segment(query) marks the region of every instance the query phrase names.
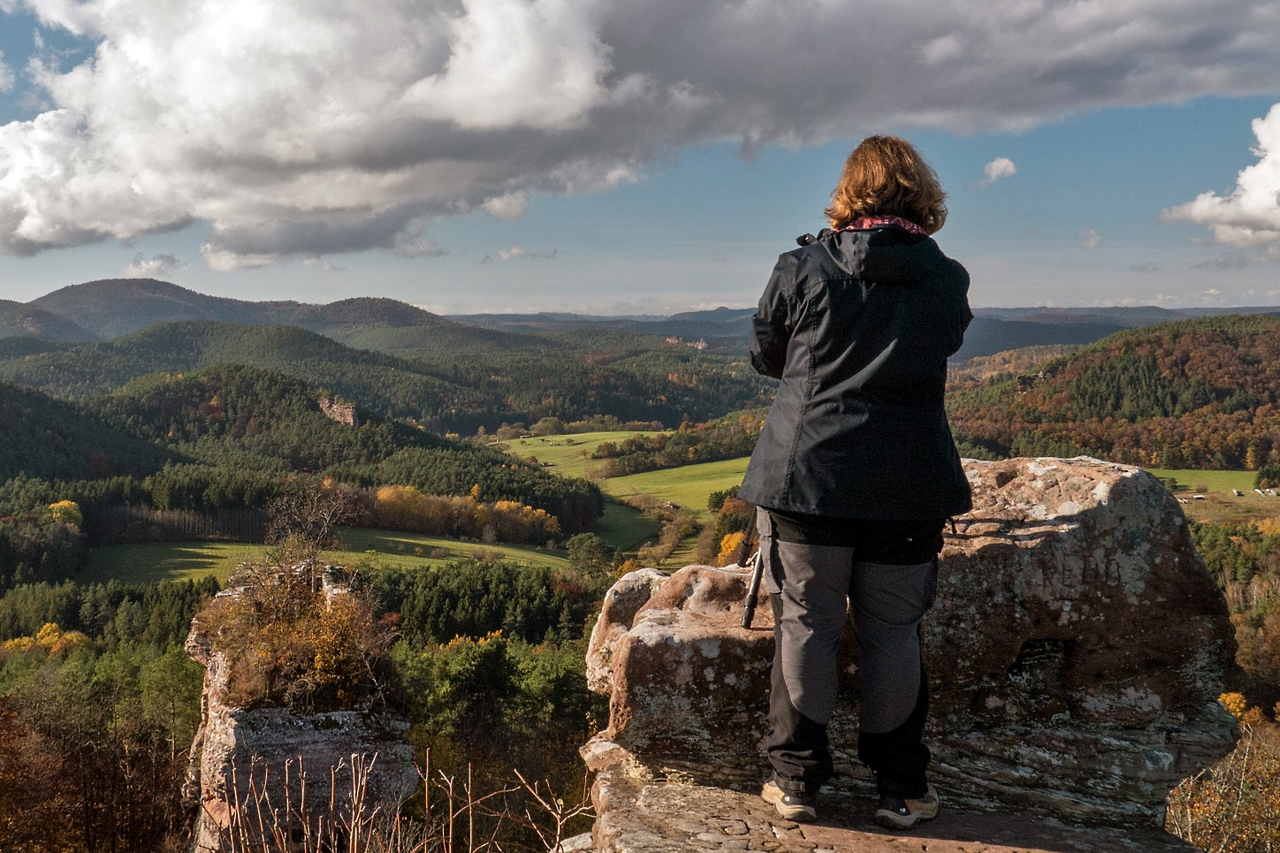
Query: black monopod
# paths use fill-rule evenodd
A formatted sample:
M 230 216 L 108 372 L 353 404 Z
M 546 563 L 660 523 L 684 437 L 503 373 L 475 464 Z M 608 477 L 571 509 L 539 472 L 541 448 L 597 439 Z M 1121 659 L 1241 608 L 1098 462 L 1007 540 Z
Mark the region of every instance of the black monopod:
M 735 556 L 735 564 L 744 568 L 750 560 L 752 573 L 744 605 L 744 609 L 741 625 L 745 630 L 751 627 L 758 601 L 763 572 L 763 561 L 762 552 L 759 546 L 759 539 L 755 514 L 753 512 L 749 526 Z M 755 548 L 753 556 L 751 550 Z

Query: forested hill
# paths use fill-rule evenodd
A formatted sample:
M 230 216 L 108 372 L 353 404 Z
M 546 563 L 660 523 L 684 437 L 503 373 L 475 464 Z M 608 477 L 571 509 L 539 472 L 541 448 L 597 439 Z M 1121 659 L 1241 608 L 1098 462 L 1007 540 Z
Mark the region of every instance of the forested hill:
M 153 325 L 184 320 L 219 320 L 227 322 L 269 324 L 273 310 L 282 307 L 282 303 L 258 303 L 208 296 L 172 284 L 151 279 L 116 279 L 96 281 L 65 287 L 32 301 L 29 305 L 73 321 L 101 338 L 115 338 Z
M 125 474 L 141 476 L 154 472 L 174 456 L 156 445 L 109 426 L 101 419 L 72 405 L 29 390 L 0 382 L 0 482 L 22 473 L 50 479 L 93 479 Z
M 23 338 L 33 338 L 48 341 L 61 341 L 82 342 L 94 340 L 95 336 L 75 323 L 62 317 L 32 305 L 27 305 L 7 300 L 0 300 L 0 339 Z
M 398 421 L 367 416 L 356 423 L 334 421 L 322 411 L 328 395 L 286 375 L 244 365 L 223 365 L 192 373 L 153 375 L 132 382 L 113 394 L 72 403 L 55 400 L 35 391 L 0 383 L 0 595 L 12 584 L 36 580 L 61 581 L 82 565 L 85 545 L 209 536 L 261 542 L 264 508 L 284 494 L 332 494 L 363 524 L 387 525 L 404 516 L 379 515 L 380 501 L 405 499 L 428 505 L 435 514 L 415 521 L 417 531 L 429 522 L 438 534 L 480 536 L 493 513 L 502 514 L 492 533 L 503 540 L 540 543 L 589 530 L 601 515 L 604 500 L 598 486 L 586 480 L 559 476 L 493 448 L 439 436 Z
M 1280 318 L 1259 315 L 1214 317 L 1145 327 L 1118 333 L 1067 357 L 1050 362 L 1033 375 L 999 375 L 983 382 L 958 383 L 948 397 L 951 424 L 963 449 L 983 448 L 1001 455 L 1072 455 L 1087 453 L 1125 463 L 1174 468 L 1251 468 L 1280 462 Z
M 156 374 L 134 381 L 108 396 L 85 401 L 83 406 L 128 435 L 165 446 L 185 458 L 209 464 L 226 464 L 266 471 L 319 473 L 338 463 L 359 465 L 379 463 L 399 452 L 408 449 L 470 452 L 472 448 L 395 421 L 368 418 L 355 427 L 337 422 L 323 413 L 318 397 L 323 396 L 300 380 L 272 371 L 241 365 L 221 365 L 184 375 Z
M 289 326 L 246 326 L 215 322 L 185 322 L 157 326 L 109 342 L 99 342 L 1 361 L 0 379 L 34 387 L 61 398 L 80 399 L 110 393 L 136 377 L 159 372 L 180 373 L 218 364 L 239 363 L 273 369 L 353 399 L 373 409 L 400 415 L 420 415 L 419 401 L 450 402 L 470 392 L 432 375 L 419 366 L 381 354 L 354 350 L 315 333 Z
M 609 414 L 623 421 L 640 420 L 678 424 L 685 416 L 700 421 L 737 409 L 765 403 L 770 387 L 744 361 L 704 354 L 687 347 L 665 347 L 660 340 L 611 333 L 606 341 L 589 334 L 535 339 L 503 335 L 510 347 L 496 346 L 487 336 L 503 334 L 481 330 L 389 328 L 387 346 L 401 334 L 402 352 L 417 354 L 411 359 L 350 347 L 299 327 L 242 325 L 208 321 L 159 325 L 115 340 L 33 352 L 15 352 L 5 359 L 0 345 L 0 380 L 36 387 L 54 396 L 77 399 L 110 393 L 134 378 L 156 372 L 185 372 L 219 364 L 251 364 L 277 371 L 339 395 L 380 415 L 410 418 L 435 431 L 474 432 L 477 427 L 556 416 L 566 421 Z M 378 335 L 379 328 L 361 327 L 361 335 Z

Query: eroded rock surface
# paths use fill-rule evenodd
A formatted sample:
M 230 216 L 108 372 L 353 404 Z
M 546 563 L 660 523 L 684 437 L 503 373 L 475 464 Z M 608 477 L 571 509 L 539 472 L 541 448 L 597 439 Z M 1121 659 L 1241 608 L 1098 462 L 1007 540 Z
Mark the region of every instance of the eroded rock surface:
M 252 802 L 254 795 L 266 791 L 270 803 L 262 809 L 283 812 L 287 803 L 295 813 L 307 813 L 312 821 L 323 811 L 328 819 L 341 816 L 351 803 L 353 783 L 362 780 L 364 802 L 369 808 L 401 802 L 419 781 L 412 748 L 404 736 L 408 722 L 360 711 L 296 714 L 279 707 L 244 709 L 227 704 L 226 662 L 197 621 L 188 637 L 185 650 L 192 659 L 206 667 L 202 697 L 202 722 L 193 742 L 185 798 L 196 813 L 191 853 L 211 853 L 228 849 L 226 835 L 236 808 Z M 325 584 L 329 597 L 345 594 L 343 587 Z M 331 796 L 337 814 L 327 814 Z M 301 801 L 304 774 L 306 804 Z M 237 595 L 234 588 L 218 595 Z
M 632 762 L 622 762 L 599 771 L 592 793 L 599 813 L 595 828 L 595 850 L 603 853 L 690 853 L 694 851 L 772 851 L 776 853 L 1003 853 L 1195 853 L 1195 847 L 1154 828 L 1123 828 L 1074 825 L 1052 818 L 1029 815 L 966 812 L 944 807 L 938 818 L 908 833 L 892 834 L 872 824 L 867 798 L 848 792 L 823 791 L 818 803 L 822 820 L 813 824 L 799 824 L 782 819 L 758 797 L 758 791 L 699 785 L 680 771 L 654 773 Z
M 935 756 L 931 774 L 952 808 L 1033 812 L 1079 822 L 1151 827 L 1162 824 L 1166 793 L 1181 780 L 1230 751 L 1237 736 L 1236 724 L 1215 701 L 1233 667 L 1234 641 L 1223 598 L 1194 549 L 1180 507 L 1155 478 L 1135 468 L 1080 458 L 965 462 L 976 507 L 948 533 L 940 565 L 938 600 L 925 625 L 925 652 L 932 685 L 930 744 Z M 747 579 L 743 570 L 690 566 L 668 577 L 640 608 L 605 608 L 593 634 L 588 660 L 594 687 L 610 695 L 610 727 L 583 750 L 588 762 L 619 777 L 620 767 L 672 767 L 694 782 L 752 790 L 764 776 L 766 764 L 756 742 L 764 732 L 772 642 L 769 608 L 761 606 L 751 631 L 739 627 Z M 847 633 L 842 652 L 842 704 L 830 728 L 840 790 L 868 799 L 871 781 L 856 759 L 857 655 Z M 619 582 L 631 595 L 654 579 L 631 576 Z M 612 798 L 603 808 L 600 826 L 608 826 Z

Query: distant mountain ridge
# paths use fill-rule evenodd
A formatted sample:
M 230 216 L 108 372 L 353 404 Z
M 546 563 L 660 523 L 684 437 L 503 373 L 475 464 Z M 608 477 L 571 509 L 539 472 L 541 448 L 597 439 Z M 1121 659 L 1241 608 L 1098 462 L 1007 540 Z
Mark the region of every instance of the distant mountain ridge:
M 320 305 L 287 301 L 249 301 L 204 295 L 168 282 L 151 279 L 109 279 L 68 286 L 34 300 L 26 305 L 72 322 L 100 338 L 111 339 L 163 323 L 203 320 L 249 325 L 291 325 L 321 333 L 357 327 L 400 327 L 450 324 L 448 320 L 406 303 L 387 298 L 361 297 Z
M 677 339 L 682 343 L 706 341 L 713 353 L 738 354 L 744 352 L 755 309 L 722 307 L 669 315 L 608 316 L 555 312 L 442 316 L 391 298 L 359 297 L 321 305 L 289 301 L 249 301 L 210 296 L 156 279 L 107 279 L 65 287 L 25 304 L 0 301 L 0 338 L 21 337 L 76 343 L 97 339 L 112 339 L 163 323 L 203 320 L 244 325 L 291 325 L 315 332 L 353 347 L 411 358 L 424 351 L 488 347 L 511 351 L 542 349 L 547 333 L 638 334 Z M 1015 308 L 978 308 L 962 349 L 952 359 L 957 362 L 1028 346 L 1088 344 L 1125 329 L 1185 319 L 1230 314 L 1280 316 L 1280 307 L 1208 308 L 1171 308 L 1135 306 L 1059 308 L 1042 306 Z

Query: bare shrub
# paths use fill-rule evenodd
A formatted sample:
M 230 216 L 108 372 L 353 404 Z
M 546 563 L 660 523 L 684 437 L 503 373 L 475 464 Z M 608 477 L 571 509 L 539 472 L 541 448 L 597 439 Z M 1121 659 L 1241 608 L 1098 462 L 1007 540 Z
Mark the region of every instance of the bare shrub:
M 1166 829 L 1209 853 L 1269 853 L 1280 848 L 1280 726 L 1267 722 L 1256 708 L 1244 713 L 1241 740 L 1234 751 L 1215 765 L 1184 781 L 1169 795 Z
M 287 762 L 283 784 L 273 783 L 265 767 L 261 773 L 249 773 L 249 790 L 240 791 L 231 773 L 233 806 L 223 845 L 227 853 L 440 853 L 499 853 L 503 851 L 558 851 L 574 824 L 591 816 L 591 806 L 585 796 L 575 805 L 569 805 L 545 783 L 529 782 L 517 770 L 515 783 L 480 792 L 468 768 L 465 779 L 430 770 L 430 754 L 420 770 L 420 798 L 398 810 L 371 800 L 368 781 L 376 759 L 356 753 L 346 765 L 329 769 L 332 792 L 337 775 L 350 774 L 350 794 L 342 803 L 332 796 L 318 805 L 307 801 L 307 778 L 300 763 Z M 537 845 L 510 840 L 513 829 L 537 840 Z M 420 817 L 407 814 L 421 808 Z

